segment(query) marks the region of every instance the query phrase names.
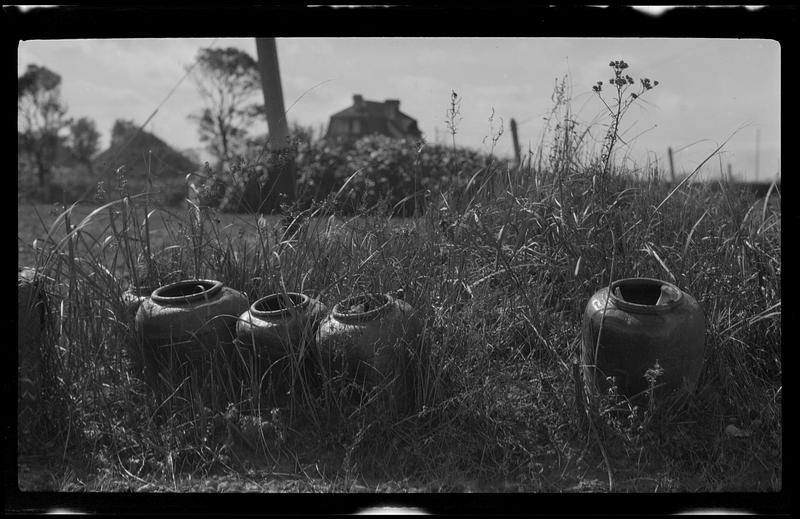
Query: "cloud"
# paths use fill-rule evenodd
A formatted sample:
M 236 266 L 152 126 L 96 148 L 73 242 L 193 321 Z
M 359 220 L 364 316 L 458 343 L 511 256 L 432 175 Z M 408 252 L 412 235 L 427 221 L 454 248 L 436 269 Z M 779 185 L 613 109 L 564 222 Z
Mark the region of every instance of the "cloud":
M 392 92 L 412 92 L 435 96 L 440 96 L 444 99 L 448 98 L 452 89 L 458 89 L 459 85 L 440 79 L 428 76 L 424 76 L 411 74 L 392 76 L 389 81 L 394 87 Z
M 298 58 L 301 59 L 306 58 L 310 55 L 315 55 L 330 58 L 335 56 L 335 53 L 328 38 L 277 38 L 276 45 L 278 51 L 279 57 L 290 59 Z
M 432 49 L 425 52 L 421 53 L 419 59 L 419 63 L 425 66 L 437 66 L 447 62 L 450 58 L 450 55 L 445 51 L 441 49 Z

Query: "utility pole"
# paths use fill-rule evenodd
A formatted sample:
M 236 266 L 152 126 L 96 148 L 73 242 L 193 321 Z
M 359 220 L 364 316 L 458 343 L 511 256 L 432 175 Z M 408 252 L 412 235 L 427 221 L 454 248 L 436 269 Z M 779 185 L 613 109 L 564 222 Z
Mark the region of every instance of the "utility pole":
M 510 126 L 511 130 L 514 150 L 515 159 L 517 167 L 521 167 L 521 157 L 519 141 L 518 139 L 517 124 L 514 118 L 511 118 L 510 122 Z
M 268 145 L 272 157 L 289 147 L 289 131 L 285 111 L 275 38 L 256 38 L 256 48 L 266 111 L 269 135 Z M 270 171 L 271 185 L 262 186 L 262 195 L 258 212 L 274 213 L 280 210 L 281 195 L 285 196 L 284 200 L 289 204 L 295 201 L 295 164 L 293 160 L 276 160 L 277 171 Z

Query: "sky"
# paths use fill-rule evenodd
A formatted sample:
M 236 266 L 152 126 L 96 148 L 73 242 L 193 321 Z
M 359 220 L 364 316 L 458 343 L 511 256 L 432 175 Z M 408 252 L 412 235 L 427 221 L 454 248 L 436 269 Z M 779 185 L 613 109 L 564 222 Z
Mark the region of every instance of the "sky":
M 608 61 L 622 59 L 631 66 L 626 72 L 637 79 L 646 77 L 660 84 L 629 109 L 622 125 L 630 165 L 644 169 L 648 161 L 666 167 L 668 146 L 673 149 L 676 172 L 690 173 L 729 136 L 721 158 L 710 159 L 699 174 L 712 179 L 730 164 L 736 179 L 766 181 L 780 176 L 780 80 L 781 48 L 777 41 L 756 39 L 640 38 L 278 38 L 277 45 L 283 92 L 289 121 L 320 129 L 327 126 L 331 114 L 351 106 L 354 93 L 370 100 L 400 99 L 400 110 L 417 120 L 427 142 L 452 143 L 445 120 L 453 90 L 461 100 L 455 144 L 489 151 L 501 121 L 504 129 L 493 150 L 498 155 L 512 157 L 510 118 L 516 119 L 521 147 L 536 149 L 553 102 L 551 98 L 556 80 L 566 76 L 571 92 L 571 109 L 581 128 L 592 125 L 592 134 L 601 141 L 605 122 L 603 102 L 591 90 L 596 81 L 607 83 L 612 74 Z M 179 150 L 194 149 L 205 159 L 196 126 L 187 116 L 203 107 L 191 78 L 181 80 L 202 47 L 236 47 L 256 58 L 255 39 L 205 38 L 201 39 L 126 39 L 34 40 L 19 42 L 18 76 L 31 64 L 42 65 L 62 75 L 62 95 L 71 116 L 95 119 L 105 148 L 115 119 L 129 119 L 141 125 L 159 106 L 159 110 L 145 128 Z M 266 132 L 266 123 L 252 128 L 253 135 Z

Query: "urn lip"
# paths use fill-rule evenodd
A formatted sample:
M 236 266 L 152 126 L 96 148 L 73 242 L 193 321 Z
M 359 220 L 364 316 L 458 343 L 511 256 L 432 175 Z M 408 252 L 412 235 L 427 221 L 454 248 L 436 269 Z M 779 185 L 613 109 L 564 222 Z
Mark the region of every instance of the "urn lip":
M 650 314 L 668 312 L 681 303 L 682 291 L 673 284 L 659 279 L 639 277 L 637 278 L 624 278 L 613 282 L 610 287 L 609 297 L 615 306 L 621 309 L 635 313 L 645 313 Z M 668 295 L 670 299 L 666 303 L 656 304 L 662 292 Z M 619 288 L 622 298 L 616 296 Z M 625 291 L 629 296 L 625 299 Z
M 304 294 L 295 292 L 280 292 L 265 296 L 256 300 L 250 307 L 249 312 L 255 317 L 272 319 L 285 317 L 289 315 L 293 312 L 305 310 L 308 306 L 310 302 L 310 297 Z M 290 306 L 286 306 L 284 297 L 288 298 L 291 304 Z
M 335 319 L 345 323 L 354 323 L 370 321 L 379 318 L 387 312 L 395 301 L 392 297 L 386 294 L 376 293 L 364 293 L 350 297 L 341 301 L 335 305 L 332 311 L 332 315 Z M 360 304 L 369 302 L 374 304 L 377 300 L 379 306 L 363 312 L 351 313 L 344 313 L 343 310 Z
M 203 301 L 208 299 L 214 296 L 222 290 L 223 283 L 216 280 L 199 279 L 195 280 L 183 280 L 160 287 L 153 291 L 150 297 L 151 300 L 157 303 L 177 305 Z

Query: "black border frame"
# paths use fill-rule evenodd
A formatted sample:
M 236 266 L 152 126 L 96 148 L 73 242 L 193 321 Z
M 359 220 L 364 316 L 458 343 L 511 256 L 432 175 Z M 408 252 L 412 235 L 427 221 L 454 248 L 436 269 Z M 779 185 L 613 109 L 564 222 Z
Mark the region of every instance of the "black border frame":
M 480 5 L 440 4 L 356 7 L 232 4 L 113 5 L 34 8 L 24 12 L 16 7 L 3 7 L 1 31 L 4 55 L 9 61 L 3 69 L 5 82 L 11 83 L 11 61 L 15 61 L 19 41 L 30 39 L 194 37 L 431 36 L 582 37 L 691 37 L 776 39 L 781 45 L 782 85 L 791 85 L 791 64 L 796 60 L 797 4 L 776 5 L 753 11 L 740 7 L 672 8 L 655 17 L 626 6 L 592 7 L 577 5 L 549 7 L 494 3 Z M 469 515 L 661 515 L 703 509 L 723 509 L 773 515 L 788 515 L 794 504 L 787 474 L 782 491 L 774 493 L 739 492 L 680 494 L 430 494 L 283 494 L 263 495 L 241 494 L 150 494 L 19 492 L 16 483 L 16 428 L 12 421 L 4 426 L 4 472 L 5 512 L 10 513 L 40 513 L 57 508 L 120 514 L 264 515 L 323 515 L 354 512 L 372 506 L 410 506 L 434 513 Z M 8 416 L 15 407 L 15 354 L 7 351 L 3 384 Z M 781 113 L 795 113 L 793 92 L 783 88 Z M 792 459 L 791 423 L 784 423 L 784 460 Z M 783 124 L 782 140 L 792 142 L 793 128 Z M 784 272 L 784 283 L 793 283 L 791 269 Z M 790 321 L 795 314 L 791 300 L 786 301 Z M 13 131 L 9 116 L 4 130 Z M 784 363 L 790 359 L 791 351 L 784 351 Z M 787 386 L 790 401 L 793 388 Z

